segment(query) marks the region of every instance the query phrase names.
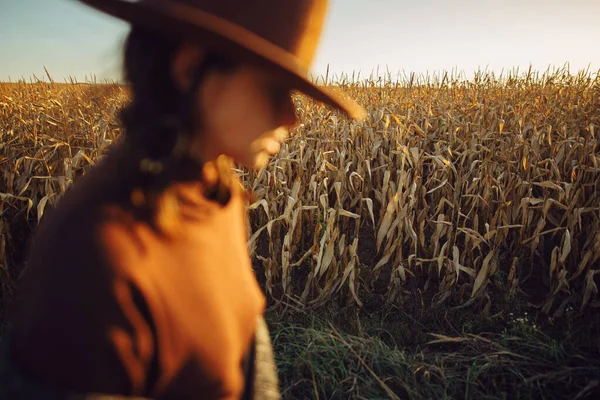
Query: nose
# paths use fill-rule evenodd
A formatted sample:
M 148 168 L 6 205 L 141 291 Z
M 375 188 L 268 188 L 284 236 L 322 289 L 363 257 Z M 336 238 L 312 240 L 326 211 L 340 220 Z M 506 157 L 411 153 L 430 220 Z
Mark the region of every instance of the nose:
M 295 105 L 292 96 L 290 95 L 283 104 L 280 114 L 280 120 L 279 122 L 280 126 L 290 129 L 297 125 L 299 121 L 297 115 Z

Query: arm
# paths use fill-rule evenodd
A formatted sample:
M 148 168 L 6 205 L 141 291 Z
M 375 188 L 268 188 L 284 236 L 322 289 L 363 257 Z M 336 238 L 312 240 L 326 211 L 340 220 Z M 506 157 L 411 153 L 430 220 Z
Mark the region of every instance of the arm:
M 23 295 L 14 319 L 13 352 L 16 364 L 30 379 L 62 391 L 82 393 L 115 393 L 127 395 L 143 395 L 156 374 L 153 327 L 151 317 L 140 290 L 125 274 L 121 274 L 109 257 L 104 244 L 77 237 L 77 248 L 66 251 L 42 245 L 34 254 L 24 280 Z

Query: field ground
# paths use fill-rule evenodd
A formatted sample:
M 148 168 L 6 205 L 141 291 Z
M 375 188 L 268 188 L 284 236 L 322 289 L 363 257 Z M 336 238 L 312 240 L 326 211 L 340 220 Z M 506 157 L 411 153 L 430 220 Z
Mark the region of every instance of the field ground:
M 238 171 L 243 182 L 257 200 L 249 206 L 249 248 L 257 275 L 270 303 L 268 314 L 285 399 L 600 399 L 600 324 L 598 290 L 600 274 L 600 157 L 597 134 L 600 127 L 600 80 L 596 75 L 563 71 L 540 74 L 530 71 L 523 75 L 498 77 L 481 73 L 468 83 L 448 75 L 394 82 L 339 85 L 369 110 L 368 122 L 352 123 L 303 97 L 295 98 L 301 123 L 266 169 L 260 172 Z M 121 133 L 117 114 L 127 99 L 127 89 L 116 85 L 28 84 L 0 84 L 0 323 L 17 287 L 16 280 L 25 262 L 27 246 L 40 219 Z
M 581 317 L 574 312 L 558 327 L 550 324 L 547 317 L 538 315 L 534 309 L 517 307 L 513 303 L 496 315 L 486 318 L 470 310 L 448 310 L 415 315 L 402 309 L 394 308 L 374 313 L 343 313 L 320 310 L 316 313 L 302 313 L 284 317 L 274 312 L 268 314 L 283 386 L 289 399 L 501 399 L 596 399 L 600 393 L 600 361 L 598 341 L 600 318 L 595 311 Z

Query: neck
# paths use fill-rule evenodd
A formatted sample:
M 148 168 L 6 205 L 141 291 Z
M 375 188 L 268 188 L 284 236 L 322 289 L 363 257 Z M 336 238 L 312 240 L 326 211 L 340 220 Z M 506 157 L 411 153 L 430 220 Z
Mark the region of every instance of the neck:
M 190 154 L 192 157 L 203 160 L 206 162 L 215 162 L 223 155 L 215 147 L 215 146 L 206 139 L 210 135 L 202 134 L 198 133 L 198 134 L 193 135 L 191 140 L 186 150 L 186 154 Z
M 189 184 L 195 185 L 200 184 L 207 196 L 221 203 L 226 203 L 229 196 L 229 191 L 234 190 L 235 180 L 233 176 L 231 160 L 225 156 L 199 156 L 198 152 L 190 151 L 193 147 L 186 147 L 184 152 L 178 156 L 172 155 L 159 160 L 154 160 L 147 158 L 144 149 L 132 141 L 127 140 L 119 144 L 120 149 L 116 149 L 121 171 L 129 178 L 124 177 L 124 181 L 129 181 L 128 186 L 136 187 L 140 186 L 146 190 L 161 192 L 174 185 Z

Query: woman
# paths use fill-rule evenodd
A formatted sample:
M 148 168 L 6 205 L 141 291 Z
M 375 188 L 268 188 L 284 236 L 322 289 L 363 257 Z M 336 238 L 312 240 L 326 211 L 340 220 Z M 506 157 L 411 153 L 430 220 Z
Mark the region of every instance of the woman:
M 276 376 L 263 319 L 265 299 L 254 277 L 246 247 L 243 189 L 231 171 L 231 161 L 254 169 L 264 165 L 268 155 L 276 154 L 287 130 L 297 123 L 290 92 L 297 90 L 359 119 L 365 114 L 357 104 L 311 84 L 306 77 L 320 35 L 326 9 L 326 0 L 262 0 L 258 1 L 212 0 L 81 0 L 89 5 L 133 24 L 125 49 L 124 69 L 132 90 L 132 102 L 123 112 L 124 136 L 108 155 L 65 195 L 54 212 L 40 226 L 22 285 L 22 294 L 12 319 L 12 333 L 3 370 L 5 379 L 0 385 L 11 398 L 64 398 L 68 395 L 94 393 L 169 399 L 233 399 L 252 396 L 266 399 L 278 397 Z

